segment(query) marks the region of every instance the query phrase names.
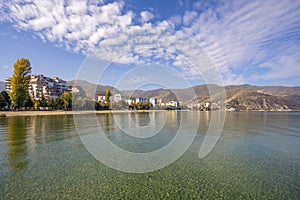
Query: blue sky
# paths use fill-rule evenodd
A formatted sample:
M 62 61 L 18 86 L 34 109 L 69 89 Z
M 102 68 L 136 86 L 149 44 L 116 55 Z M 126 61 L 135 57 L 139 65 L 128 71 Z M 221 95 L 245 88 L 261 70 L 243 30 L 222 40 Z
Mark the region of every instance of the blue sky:
M 287 0 L 287 1 L 272 0 L 264 2 L 259 0 L 243 1 L 232 1 L 228 0 L 214 1 L 196 1 L 180 0 L 176 1 L 148 0 L 101 1 L 89 0 L 85 1 L 41 0 L 25 1 L 14 0 L 6 1 L 0 5 L 0 81 L 12 74 L 14 62 L 21 57 L 30 58 L 33 74 L 44 74 L 51 77 L 58 76 L 67 80 L 76 79 L 79 70 L 84 70 L 89 59 L 96 57 L 99 61 L 99 66 L 93 67 L 107 68 L 105 77 L 98 75 L 100 84 L 115 85 L 121 78 L 131 80 L 141 85 L 147 82 L 155 81 L 154 77 L 160 77 L 169 68 L 178 72 L 166 74 L 165 79 L 174 81 L 174 87 L 180 87 L 177 83 L 178 74 L 188 80 L 191 85 L 208 83 L 226 84 L 285 85 L 291 86 L 300 85 L 300 1 Z M 139 66 L 147 66 L 145 73 L 135 74 L 138 78 L 133 78 L 128 72 Z M 157 66 L 162 66 L 162 71 L 157 70 Z M 102 63 L 111 63 L 104 67 Z M 88 80 L 90 77 L 80 77 Z

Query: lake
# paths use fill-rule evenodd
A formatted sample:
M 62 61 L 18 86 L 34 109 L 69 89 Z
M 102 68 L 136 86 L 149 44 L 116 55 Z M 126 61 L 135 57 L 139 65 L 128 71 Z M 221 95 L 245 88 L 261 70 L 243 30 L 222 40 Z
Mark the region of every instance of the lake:
M 186 112 L 168 111 L 163 112 L 104 114 L 98 114 L 97 119 L 103 133 L 110 141 L 121 148 L 132 152 L 145 153 L 161 149 L 175 137 L 179 122 L 182 118 L 191 123 L 199 118 L 200 123 L 192 144 L 181 157 L 169 165 L 156 171 L 145 173 L 127 173 L 113 169 L 94 158 L 83 144 L 78 134 L 72 115 L 0 117 L 0 199 L 157 199 L 300 199 L 300 113 L 252 112 L 237 112 L 227 113 L 224 127 L 221 135 L 213 149 L 206 157 L 200 159 L 198 155 L 209 124 L 210 112 Z M 93 134 L 95 124 L 87 123 L 90 116 L 86 115 L 83 128 L 86 134 Z M 125 127 L 127 131 L 134 132 L 136 128 L 131 124 L 136 124 L 144 130 L 133 136 L 124 134 L 120 126 Z M 185 136 L 189 137 L 189 123 L 184 123 Z M 159 131 L 156 135 L 146 138 L 148 131 Z

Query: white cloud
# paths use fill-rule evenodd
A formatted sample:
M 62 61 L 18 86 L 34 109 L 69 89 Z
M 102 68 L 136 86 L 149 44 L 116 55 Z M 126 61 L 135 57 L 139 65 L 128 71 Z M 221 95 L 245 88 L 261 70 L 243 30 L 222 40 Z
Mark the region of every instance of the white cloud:
M 72 0 L 66 8 L 66 12 L 69 14 L 75 14 L 82 15 L 86 14 L 87 10 L 87 8 L 86 1 L 84 1 Z
M 154 16 L 151 12 L 147 11 L 143 11 L 140 13 L 141 17 L 141 22 L 144 22 L 142 23 L 147 22 L 153 18 L 154 18 Z
M 108 38 L 127 28 L 132 22 L 133 13 L 129 12 L 122 14 L 121 12 L 124 5 L 124 1 L 115 2 L 104 4 L 100 2 L 84 1 L 62 1 L 58 0 L 52 1 L 46 1 L 34 0 L 31 2 L 22 2 L 15 0 L 16 1 L 7 2 L 5 6 L 8 14 L 2 16 L 2 20 L 8 20 L 12 22 L 16 28 L 35 31 L 37 35 L 45 41 L 50 41 L 57 42 L 59 46 L 64 46 L 65 48 L 80 52 L 84 51 L 87 52 L 91 51 L 99 42 L 105 38 Z
M 138 64 L 150 62 L 157 62 L 163 64 L 168 64 L 172 63 L 186 75 L 191 78 L 199 76 L 198 68 L 204 74 L 211 75 L 214 70 L 219 71 L 226 83 L 242 83 L 248 79 L 247 72 L 253 68 L 263 66 L 267 69 L 263 77 L 286 77 L 293 74 L 283 71 L 285 70 L 297 75 L 300 61 L 295 58 L 300 50 L 299 42 L 294 45 L 293 51 L 288 51 L 281 46 L 290 46 L 296 41 L 300 31 L 300 2 L 289 0 L 283 2 L 278 0 L 270 1 L 228 1 L 209 3 L 199 1 L 193 4 L 195 10 L 186 11 L 182 16 L 176 15 L 169 19 L 159 20 L 150 20 L 156 17 L 150 11 L 143 11 L 136 15 L 133 11 L 125 11 L 123 1 L 109 3 L 89 1 L 66 1 L 34 0 L 30 2 L 22 2 L 15 0 L 0 6 L 1 14 L 0 21 L 11 21 L 16 28 L 24 30 L 33 30 L 38 37 L 45 41 L 52 41 L 68 50 L 87 54 L 96 49 L 100 57 L 109 60 L 116 60 L 124 64 Z M 136 16 L 140 17 L 140 25 L 134 23 L 132 19 Z M 243 70 L 243 74 L 236 72 Z
M 192 22 L 196 19 L 198 15 L 196 11 L 186 11 L 183 17 L 183 24 L 186 26 L 190 25 L 191 23 Z
M 236 1 L 225 1 L 214 9 L 208 9 L 200 14 L 198 18 L 189 26 L 183 29 L 184 33 L 194 38 L 204 45 L 203 47 L 212 58 L 217 66 L 225 72 L 224 77 L 228 77 L 230 81 L 242 80 L 248 79 L 247 74 L 248 70 L 259 66 L 250 64 L 255 59 L 257 63 L 264 62 L 270 55 L 279 56 L 281 52 L 277 54 L 272 53 L 277 51 L 279 46 L 286 45 L 292 45 L 296 41 L 295 36 L 300 32 L 300 2 L 288 1 L 283 2 L 281 1 L 246 1 L 242 2 Z M 233 73 L 229 74 L 225 62 L 230 66 L 231 71 L 244 71 L 243 77 L 238 73 L 235 77 Z M 290 52 L 291 57 L 295 57 L 295 54 L 300 48 L 298 44 L 296 52 Z M 279 65 L 289 70 L 289 66 L 283 62 Z M 274 43 L 277 48 L 271 47 Z M 270 69 L 270 75 L 273 69 Z
M 251 79 L 256 81 L 268 79 L 266 80 L 273 80 L 286 79 L 286 83 L 285 83 L 287 86 L 290 79 L 299 77 L 300 73 L 300 54 L 298 50 L 294 46 L 284 49 L 285 50 L 281 49 L 282 50 L 280 55 L 275 55 L 270 59 L 267 60 L 263 62 L 258 65 L 260 70 L 263 70 L 268 72 L 266 73 L 258 73 L 251 76 Z M 298 84 L 300 83 L 298 80 Z

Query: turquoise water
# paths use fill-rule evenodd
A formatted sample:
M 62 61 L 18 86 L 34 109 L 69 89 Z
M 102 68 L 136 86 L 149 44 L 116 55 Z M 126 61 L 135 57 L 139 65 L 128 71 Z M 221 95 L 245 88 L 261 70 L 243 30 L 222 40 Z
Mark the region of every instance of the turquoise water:
M 182 117 L 189 120 L 194 120 L 196 115 L 200 118 L 200 126 L 194 141 L 190 148 L 177 161 L 162 169 L 152 172 L 141 174 L 134 174 L 117 171 L 108 167 L 97 160 L 86 150 L 78 135 L 71 115 L 51 116 L 32 116 L 0 118 L 0 199 L 93 199 L 97 198 L 106 199 L 300 199 L 300 126 L 299 122 L 300 113 L 266 113 L 262 112 L 236 113 L 228 113 L 222 134 L 216 145 L 209 155 L 203 159 L 198 158 L 199 149 L 203 141 L 208 125 L 210 114 L 206 112 L 179 112 L 169 111 L 155 113 L 156 116 L 166 116 L 166 122 L 159 134 L 147 139 L 129 137 L 121 131 L 111 114 L 98 114 L 98 121 L 107 137 L 115 144 L 129 151 L 138 152 L 149 152 L 161 148 L 170 142 L 175 136 L 178 123 Z M 140 126 L 147 126 L 150 122 L 151 113 L 138 113 L 124 114 L 114 114 L 125 123 L 130 119 Z M 92 130 L 93 124 L 86 124 L 87 130 Z M 163 121 L 157 121 L 157 126 L 162 125 Z

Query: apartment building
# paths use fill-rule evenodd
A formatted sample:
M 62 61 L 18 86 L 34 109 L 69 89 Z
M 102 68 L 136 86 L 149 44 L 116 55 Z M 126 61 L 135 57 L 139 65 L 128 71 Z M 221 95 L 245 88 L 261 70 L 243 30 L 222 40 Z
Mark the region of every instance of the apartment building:
M 11 77 L 7 77 L 5 80 L 5 89 L 7 93 L 10 93 L 12 89 L 11 86 Z
M 47 99 L 52 98 L 56 98 L 62 95 L 64 92 L 71 91 L 71 87 L 69 86 L 68 86 L 67 82 L 57 77 L 52 78 L 44 76 L 45 75 L 31 75 L 28 90 L 29 96 L 34 99 L 37 100 L 41 99 L 43 97 Z M 5 79 L 5 84 L 6 90 L 8 93 L 12 91 L 11 84 L 11 78 L 9 77 Z

